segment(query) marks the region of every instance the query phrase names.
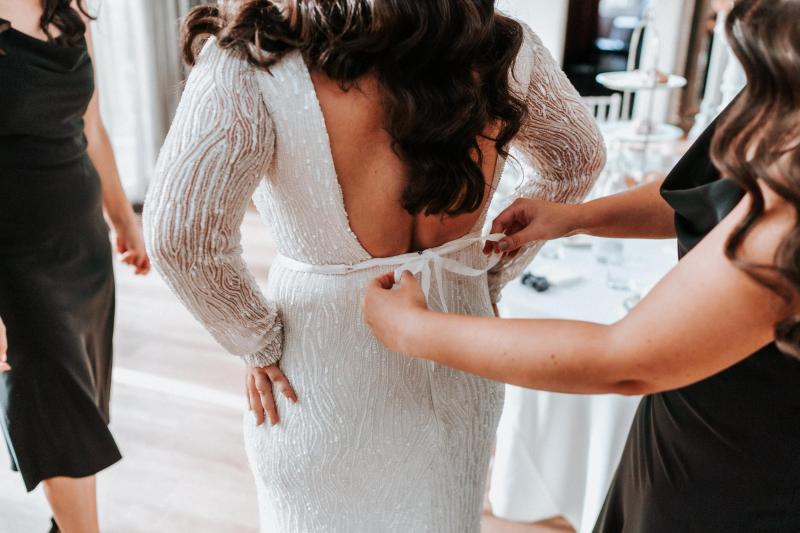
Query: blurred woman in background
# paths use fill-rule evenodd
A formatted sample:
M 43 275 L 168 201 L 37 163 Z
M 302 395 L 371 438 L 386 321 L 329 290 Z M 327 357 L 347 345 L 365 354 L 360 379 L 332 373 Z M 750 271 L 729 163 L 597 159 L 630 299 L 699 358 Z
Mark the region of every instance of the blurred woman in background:
M 682 260 L 624 320 L 610 326 L 574 321 L 473 318 L 429 312 L 416 280 L 406 273 L 396 291 L 392 274 L 373 281 L 366 297 L 366 317 L 379 338 L 391 349 L 509 383 L 548 391 L 591 394 L 645 394 L 631 429 L 622 460 L 595 530 L 600 533 L 751 532 L 800 532 L 800 226 L 800 32 L 800 0 L 738 0 L 727 18 L 728 40 L 747 73 L 748 87 L 712 128 L 699 139 L 659 189 L 654 184 L 579 206 L 565 206 L 534 200 L 519 200 L 496 219 L 493 229 L 508 234 L 496 247 L 512 254 L 528 243 L 579 233 L 608 237 L 677 237 Z
M 100 117 L 91 58 L 91 42 L 87 13 L 82 3 L 65 0 L 0 0 L 0 155 L 0 314 L 7 329 L 7 361 L 3 364 L 4 345 L 0 339 L 0 402 L 4 435 L 14 464 L 29 491 L 42 482 L 55 519 L 51 530 L 69 533 L 92 533 L 98 531 L 94 474 L 120 459 L 120 453 L 108 429 L 114 307 L 114 282 L 108 229 L 103 218 L 103 207 L 115 230 L 117 248 L 125 262 L 144 275 L 150 266 L 135 216 L 121 186 L 110 143 Z

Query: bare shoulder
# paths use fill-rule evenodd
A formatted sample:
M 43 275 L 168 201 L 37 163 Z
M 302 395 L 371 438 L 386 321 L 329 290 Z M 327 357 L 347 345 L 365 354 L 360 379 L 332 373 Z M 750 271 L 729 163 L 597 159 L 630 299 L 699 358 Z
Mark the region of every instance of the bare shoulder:
M 798 228 L 797 212 L 793 206 L 761 182 L 760 187 L 764 200 L 764 208 L 760 213 L 753 211 L 753 197 L 747 193 L 736 207 L 687 257 L 686 267 L 692 266 L 701 284 L 720 287 L 719 301 L 726 299 L 725 293 L 736 294 L 737 304 L 742 304 L 745 314 L 757 314 L 760 322 L 772 329 L 775 323 L 798 311 L 796 297 L 790 306 L 783 297 L 796 294 L 798 289 L 785 280 L 776 270 L 781 250 Z M 730 239 L 739 239 L 739 244 L 734 253 L 735 261 L 727 258 Z M 776 287 L 780 289 L 780 293 L 775 291 Z M 752 277 L 753 272 L 759 277 Z
M 751 224 L 740 250 L 741 258 L 750 263 L 775 266 L 776 253 L 780 250 L 786 241 L 798 228 L 797 208 L 762 182 L 760 187 L 764 200 L 764 212 Z M 752 205 L 752 200 L 748 195 L 739 207 L 741 211 L 739 222 L 743 222 Z
M 87 26 L 87 32 L 93 17 L 98 10 L 94 3 L 84 0 L 80 2 L 77 0 L 72 0 L 71 7 L 76 11 Z
M 32 36 L 42 39 L 47 39 L 40 26 L 40 20 L 42 13 L 41 7 L 32 2 L 20 2 L 17 0 L 0 0 L 0 18 L 9 21 L 12 27 L 17 30 Z

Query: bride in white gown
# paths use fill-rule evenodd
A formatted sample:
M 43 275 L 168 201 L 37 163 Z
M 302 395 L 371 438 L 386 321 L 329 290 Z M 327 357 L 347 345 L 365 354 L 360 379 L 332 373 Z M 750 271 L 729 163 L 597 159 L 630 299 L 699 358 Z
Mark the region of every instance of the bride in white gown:
M 535 254 L 535 246 L 509 261 L 483 256 L 481 232 L 510 147 L 526 172 L 515 194 L 566 202 L 581 201 L 605 162 L 603 142 L 590 115 L 535 33 L 494 11 L 493 2 L 356 0 L 271 2 L 251 2 L 226 20 L 210 7 L 194 13 L 191 24 L 216 34 L 199 54 L 162 153 L 145 206 L 146 236 L 155 265 L 180 299 L 228 351 L 243 358 L 256 376 L 287 377 L 300 399 L 295 405 L 282 394 L 274 394 L 281 423 L 257 426 L 246 416 L 245 441 L 258 492 L 263 533 L 479 532 L 482 498 L 493 439 L 503 400 L 502 385 L 447 368 L 405 358 L 380 346 L 360 315 L 364 285 L 372 278 L 391 269 L 410 269 L 422 277 L 431 306 L 469 315 L 489 315 L 503 285 L 521 272 Z M 239 227 L 252 197 L 280 251 L 263 294 L 240 256 Z M 445 168 L 452 159 L 478 177 L 480 187 L 467 185 L 457 168 L 443 186 L 436 187 L 440 174 L 423 175 L 422 168 Z M 402 95 L 424 105 L 425 91 L 440 96 L 440 106 L 416 105 L 420 113 L 438 113 L 440 118 L 404 117 Z M 471 131 L 471 139 L 450 139 L 444 144 L 400 137 L 402 129 L 424 136 L 427 119 L 430 129 L 456 136 Z M 346 63 L 367 65 L 356 79 L 332 80 L 330 74 Z M 504 144 L 481 137 L 482 132 L 513 134 Z M 472 191 L 473 206 L 447 213 Z M 379 49 L 375 55 L 352 49 L 359 43 Z M 514 98 L 502 82 L 491 95 L 486 86 L 507 79 Z M 378 39 L 363 39 L 359 32 L 386 33 Z M 473 53 L 476 59 L 466 62 L 458 54 Z M 409 84 L 396 92 L 388 83 Z M 404 66 L 408 73 L 382 71 Z M 344 58 L 338 68 L 330 57 Z M 255 31 L 236 33 L 251 24 Z M 452 146 L 463 147 L 454 158 Z M 327 30 L 325 39 L 313 32 Z

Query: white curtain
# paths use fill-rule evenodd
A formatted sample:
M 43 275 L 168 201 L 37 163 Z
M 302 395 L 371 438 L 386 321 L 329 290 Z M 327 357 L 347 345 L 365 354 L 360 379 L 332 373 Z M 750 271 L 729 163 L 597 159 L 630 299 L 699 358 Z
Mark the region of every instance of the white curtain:
M 92 26 L 102 114 L 114 148 L 124 188 L 133 203 L 142 202 L 151 178 L 157 156 L 177 104 L 184 75 L 179 48 L 179 20 L 197 0 L 96 0 L 89 5 L 97 19 Z
M 558 63 L 562 63 L 565 44 L 568 9 L 569 4 L 568 0 L 500 0 L 497 5 L 505 12 L 527 23 L 539 36 Z
M 707 76 L 706 86 L 699 112 L 695 117 L 695 123 L 689 135 L 690 140 L 696 139 L 708 126 L 714 119 L 735 97 L 744 87 L 746 83 L 745 73 L 741 64 L 735 56 L 728 42 L 725 32 L 725 26 L 726 12 L 718 13 Z

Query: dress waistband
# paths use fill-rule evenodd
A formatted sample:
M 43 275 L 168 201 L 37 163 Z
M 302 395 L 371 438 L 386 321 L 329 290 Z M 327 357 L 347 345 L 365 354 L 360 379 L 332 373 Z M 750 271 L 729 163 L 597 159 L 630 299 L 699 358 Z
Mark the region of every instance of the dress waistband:
M 451 258 L 445 256 L 462 250 L 476 243 L 487 241 L 496 242 L 506 236 L 501 233 L 486 235 L 474 233 L 430 249 L 383 258 L 374 258 L 351 265 L 339 264 L 315 265 L 295 260 L 279 254 L 276 258 L 276 264 L 284 268 L 295 271 L 326 275 L 346 275 L 380 267 L 394 267 L 395 279 L 399 280 L 404 271 L 408 271 L 415 275 L 420 274 L 422 289 L 427 299 L 429 295 L 432 277 L 435 277 L 443 311 L 448 312 L 443 291 L 443 271 L 447 271 L 469 277 L 477 277 L 487 272 L 501 260 L 501 254 L 492 254 L 484 268 L 474 268 Z

